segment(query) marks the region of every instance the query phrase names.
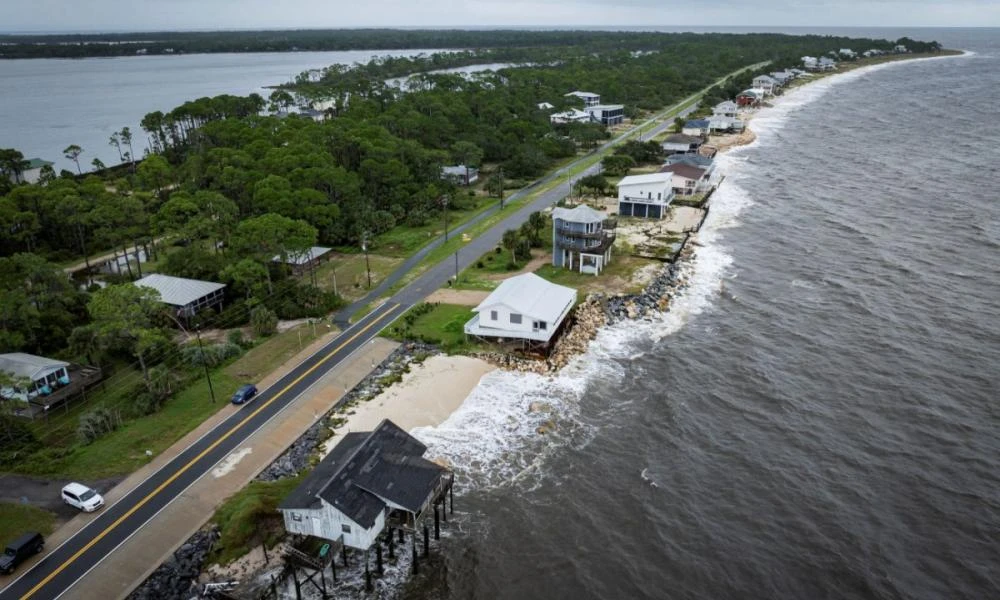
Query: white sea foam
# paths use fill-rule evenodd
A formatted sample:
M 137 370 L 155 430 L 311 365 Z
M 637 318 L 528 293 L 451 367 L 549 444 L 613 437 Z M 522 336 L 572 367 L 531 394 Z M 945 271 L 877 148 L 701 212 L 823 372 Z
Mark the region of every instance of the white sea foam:
M 688 287 L 674 300 L 669 311 L 656 314 L 641 321 L 629 321 L 602 328 L 585 353 L 573 359 L 559 374 L 552 376 L 499 371 L 486 375 L 457 411 L 438 427 L 419 428 L 412 433 L 428 445 L 430 455 L 445 457 L 454 467 L 462 485 L 484 490 L 497 486 L 517 485 L 529 489 L 537 485 L 545 475 L 544 465 L 547 457 L 559 447 L 584 445 L 592 438 L 596 420 L 581 414 L 580 401 L 589 386 L 597 382 L 614 385 L 625 374 L 621 364 L 638 357 L 640 347 L 648 347 L 681 329 L 697 315 L 710 308 L 723 289 L 725 279 L 737 276 L 731 269 L 734 257 L 724 242 L 724 231 L 739 224 L 739 215 L 755 202 L 739 182 L 755 175 L 756 167 L 745 155 L 752 147 L 780 142 L 780 133 L 790 116 L 841 83 L 857 79 L 896 63 L 886 63 L 831 77 L 794 90 L 776 99 L 773 106 L 758 111 L 751 124 L 757 139 L 749 145 L 733 149 L 717 158 L 718 169 L 727 178 L 712 197 L 711 210 L 698 236 L 693 256 L 682 268 Z M 538 434 L 538 427 L 552 428 L 546 434 Z

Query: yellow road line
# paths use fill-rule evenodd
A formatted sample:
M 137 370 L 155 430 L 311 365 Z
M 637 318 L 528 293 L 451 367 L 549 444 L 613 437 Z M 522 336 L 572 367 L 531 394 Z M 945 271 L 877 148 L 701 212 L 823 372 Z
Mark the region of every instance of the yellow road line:
M 395 310 L 401 305 L 397 303 L 382 315 L 375 319 L 283 388 L 269 400 L 260 406 L 249 415 L 231 428 L 223 435 L 177 471 L 169 478 L 146 496 L 79 550 L 20 598 L 20 600 L 26 600 L 31 597 L 77 559 L 163 490 L 215 448 L 262 411 L 345 347 Z

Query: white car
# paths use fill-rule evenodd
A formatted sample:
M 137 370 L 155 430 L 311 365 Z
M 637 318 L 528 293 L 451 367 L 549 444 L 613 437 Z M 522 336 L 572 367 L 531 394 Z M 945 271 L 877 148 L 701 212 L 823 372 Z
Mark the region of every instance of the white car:
M 101 495 L 92 489 L 78 483 L 70 483 L 63 488 L 61 494 L 64 501 L 68 504 L 85 512 L 92 512 L 104 505 L 104 501 Z

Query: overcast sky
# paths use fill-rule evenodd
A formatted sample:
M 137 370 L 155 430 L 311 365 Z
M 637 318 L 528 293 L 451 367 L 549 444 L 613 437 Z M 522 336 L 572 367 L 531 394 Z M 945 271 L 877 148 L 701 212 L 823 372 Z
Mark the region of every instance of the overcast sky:
M 14 0 L 0 0 L 0 31 L 119 31 L 123 30 L 309 28 L 393 26 L 468 26 L 487 27 L 518 26 L 609 26 L 613 25 L 670 26 L 702 25 L 731 26 L 1000 26 L 1000 0 L 959 0 L 955 2 L 924 0 L 644 0 L 370 0 L 358 3 L 344 0 L 35 0 L 27 3 Z

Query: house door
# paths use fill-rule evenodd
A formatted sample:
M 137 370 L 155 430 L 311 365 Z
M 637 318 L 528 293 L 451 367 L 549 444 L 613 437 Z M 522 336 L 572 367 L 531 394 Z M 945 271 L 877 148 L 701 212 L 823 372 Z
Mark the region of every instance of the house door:
M 312 516 L 312 531 L 315 536 L 329 539 L 325 533 L 322 526 L 322 520 L 317 516 Z

